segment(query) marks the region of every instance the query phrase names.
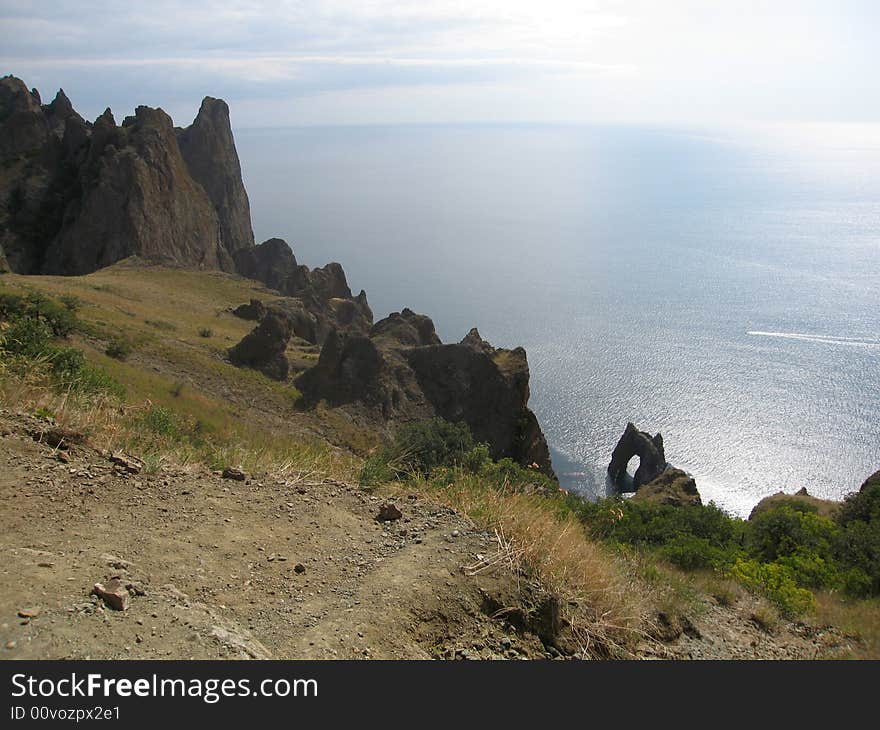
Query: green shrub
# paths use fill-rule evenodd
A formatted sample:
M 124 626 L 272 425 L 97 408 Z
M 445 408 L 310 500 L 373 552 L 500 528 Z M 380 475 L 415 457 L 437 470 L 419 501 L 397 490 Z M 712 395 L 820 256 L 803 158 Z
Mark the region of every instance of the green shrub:
M 856 596 L 880 595 L 880 522 L 876 521 L 869 523 L 858 519 L 846 524 L 836 538 L 833 548 L 835 558 L 842 567 L 843 577 L 846 591 Z
M 82 352 L 74 348 L 59 348 L 54 350 L 51 356 L 51 366 L 53 374 L 64 382 L 69 382 L 80 374 L 85 364 L 85 359 Z
M 462 456 L 461 463 L 462 468 L 471 473 L 478 474 L 482 471 L 490 466 L 492 462 L 488 445 L 484 443 L 479 443 Z
M 707 539 L 690 535 L 679 535 L 665 544 L 659 551 L 660 556 L 669 562 L 685 570 L 708 569 L 721 569 L 730 567 L 732 557 L 730 552 L 711 544 Z
M 126 393 L 125 387 L 100 368 L 85 364 L 72 382 L 73 389 L 81 394 L 94 394 L 111 396 L 119 400 L 124 400 Z
M 371 487 L 391 481 L 396 477 L 396 473 L 392 469 L 389 464 L 389 455 L 386 449 L 381 449 L 378 453 L 368 458 L 365 462 L 359 474 L 359 485 L 366 487 Z
M 815 607 L 814 595 L 808 590 L 798 587 L 795 579 L 788 567 L 774 563 L 760 563 L 754 560 L 737 560 L 730 570 L 730 575 L 740 581 L 746 588 L 762 594 L 777 606 L 783 614 L 789 617 L 798 617 L 808 612 Z
M 77 296 L 70 294 L 63 294 L 58 298 L 62 305 L 72 312 L 76 312 L 81 306 L 81 300 Z
M 8 353 L 31 359 L 42 357 L 48 355 L 52 348 L 53 333 L 51 327 L 43 320 L 29 316 L 21 316 L 14 319 L 4 333 L 4 348 Z
M 105 350 L 105 354 L 108 356 L 121 361 L 126 359 L 131 354 L 131 345 L 128 341 L 121 338 L 113 338 L 108 344 Z
M 405 426 L 396 435 L 392 453 L 398 456 L 408 472 L 419 472 L 429 475 L 432 469 L 438 466 L 460 464 L 465 455 L 474 448 L 473 438 L 467 425 L 462 422 L 453 423 L 440 418 L 433 418 L 426 421 L 419 422 Z
M 161 406 L 152 406 L 145 414 L 143 418 L 144 425 L 153 433 L 160 436 L 172 437 L 176 435 L 178 431 L 178 424 L 175 415 L 167 409 Z
M 681 537 L 690 537 L 702 539 L 709 545 L 724 550 L 738 549 L 743 540 L 744 526 L 742 521 L 732 517 L 712 503 L 702 506 L 684 506 L 662 505 L 640 500 L 609 498 L 592 503 L 575 496 L 569 496 L 569 503 L 574 511 L 596 537 L 622 544 L 661 547 Z
M 833 521 L 817 514 L 815 508 L 809 509 L 804 505 L 783 504 L 761 513 L 750 521 L 747 539 L 747 546 L 750 554 L 764 562 L 772 562 L 781 557 L 791 556 L 802 552 L 814 553 L 825 558 L 830 557 L 832 544 L 835 538 L 837 528 Z
M 837 520 L 840 525 L 844 526 L 857 521 L 867 523 L 880 523 L 880 484 L 871 484 L 861 491 L 852 493 L 847 496 L 837 516 Z
M 554 480 L 535 469 L 524 467 L 509 458 L 503 458 L 496 462 L 489 462 L 479 473 L 484 479 L 497 487 L 511 487 L 518 490 L 537 489 L 553 495 L 558 494 L 558 485 Z
M 76 329 L 77 322 L 74 312 L 62 304 L 51 299 L 39 292 L 30 292 L 24 295 L 15 294 L 10 292 L 0 292 L 0 318 L 11 321 L 25 318 L 39 321 L 48 326 L 54 336 L 66 337 Z

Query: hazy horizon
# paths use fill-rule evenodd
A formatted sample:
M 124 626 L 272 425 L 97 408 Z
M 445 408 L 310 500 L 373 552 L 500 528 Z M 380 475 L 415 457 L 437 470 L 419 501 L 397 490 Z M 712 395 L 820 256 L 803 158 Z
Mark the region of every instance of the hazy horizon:
M 552 0 L 538 4 L 513 0 L 437 1 L 406 5 L 388 0 L 355 3 L 324 0 L 293 2 L 153 2 L 148 9 L 104 3 L 90 5 L 62 0 L 37 4 L 15 0 L 0 0 L 0 20 L 6 32 L 0 58 L 0 72 L 18 75 L 49 99 L 61 86 L 84 116 L 92 120 L 108 106 L 121 118 L 139 104 L 162 107 L 182 126 L 193 118 L 203 95 L 221 97 L 231 104 L 236 128 L 301 125 L 509 122 L 606 123 L 729 126 L 790 122 L 839 122 L 869 124 L 880 122 L 880 97 L 875 92 L 876 45 L 874 37 L 880 10 L 870 2 L 698 2 L 690 0 L 654 4 L 646 0 L 577 2 Z

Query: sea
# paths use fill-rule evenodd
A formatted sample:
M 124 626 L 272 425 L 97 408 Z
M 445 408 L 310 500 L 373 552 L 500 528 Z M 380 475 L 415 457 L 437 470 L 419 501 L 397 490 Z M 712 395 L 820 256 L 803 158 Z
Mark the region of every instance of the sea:
M 286 238 L 300 262 L 315 267 L 334 260 L 343 264 L 353 292 L 365 289 L 377 319 L 405 307 L 431 316 L 444 343 L 458 341 L 474 326 L 495 346 L 525 346 L 531 371 L 531 404 L 546 434 L 562 485 L 592 498 L 607 494 L 606 469 L 612 449 L 628 422 L 663 436 L 668 462 L 693 474 L 704 500 L 744 517 L 763 496 L 805 488 L 815 496 L 840 500 L 880 467 L 880 128 L 869 125 L 773 125 L 725 129 L 592 125 L 481 124 L 235 129 L 257 239 Z

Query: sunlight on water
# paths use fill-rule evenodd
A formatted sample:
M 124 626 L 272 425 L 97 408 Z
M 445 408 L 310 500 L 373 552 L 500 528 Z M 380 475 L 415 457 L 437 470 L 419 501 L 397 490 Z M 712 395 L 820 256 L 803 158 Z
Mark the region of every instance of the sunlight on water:
M 703 496 L 743 516 L 763 495 L 805 487 L 819 497 L 841 498 L 880 466 L 880 139 L 874 128 L 822 126 L 725 132 L 522 125 L 518 126 L 321 128 L 239 132 L 238 142 L 259 241 L 277 235 L 289 239 L 304 264 L 343 263 L 353 290 L 365 288 L 377 318 L 406 306 L 432 316 L 444 341 L 459 340 L 473 325 L 496 346 L 525 345 L 532 371 L 531 402 L 554 450 L 554 462 L 568 485 L 590 494 L 602 494 L 609 455 L 627 421 L 664 436 L 669 461 L 693 473 Z

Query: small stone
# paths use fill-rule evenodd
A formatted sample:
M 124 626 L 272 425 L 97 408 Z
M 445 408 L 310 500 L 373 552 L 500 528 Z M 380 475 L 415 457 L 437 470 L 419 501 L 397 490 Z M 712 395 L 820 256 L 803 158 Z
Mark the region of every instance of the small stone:
M 301 563 L 297 563 L 294 567 L 294 571 L 299 574 L 305 573 L 306 571 L 306 567 Z
M 234 467 L 225 467 L 222 473 L 222 478 L 238 481 L 245 481 L 246 477 L 245 472 L 238 468 Z
M 508 637 L 505 637 L 500 640 L 500 644 L 504 650 L 511 648 L 512 642 Z
M 32 607 L 21 608 L 18 612 L 18 616 L 22 618 L 28 619 L 37 617 L 41 612 L 41 608 L 36 606 Z
M 146 596 L 146 591 L 141 583 L 137 581 L 130 581 L 125 584 L 125 588 L 129 591 L 130 594 L 140 596 Z
M 91 592 L 100 598 L 111 608 L 118 611 L 123 611 L 127 609 L 130 598 L 130 595 L 120 579 L 113 578 L 107 582 L 106 588 L 102 583 L 95 583 Z
M 109 460 L 115 465 L 121 468 L 128 473 L 137 474 L 143 469 L 144 465 L 140 460 L 120 452 L 115 452 L 110 455 Z
M 402 518 L 402 513 L 393 503 L 386 503 L 382 505 L 376 518 L 379 521 L 394 521 Z

